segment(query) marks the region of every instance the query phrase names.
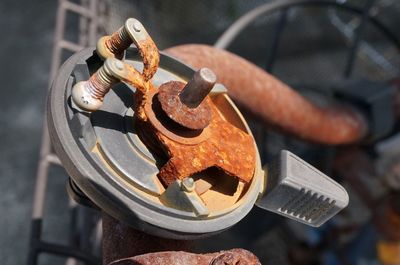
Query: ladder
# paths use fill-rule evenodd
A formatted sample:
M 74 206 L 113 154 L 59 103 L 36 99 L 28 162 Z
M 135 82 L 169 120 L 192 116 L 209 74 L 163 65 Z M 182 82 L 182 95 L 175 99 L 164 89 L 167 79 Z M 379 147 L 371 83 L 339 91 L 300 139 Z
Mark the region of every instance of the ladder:
M 106 5 L 103 0 L 70 0 L 59 0 L 56 17 L 56 23 L 48 88 L 50 88 L 52 82 L 67 53 L 71 54 L 79 51 L 88 46 L 94 46 L 99 35 L 105 12 Z M 40 152 L 40 156 L 37 169 L 32 212 L 31 229 L 27 262 L 28 265 L 34 265 L 38 264 L 40 254 L 44 253 L 66 257 L 66 265 L 73 265 L 80 261 L 86 264 L 101 264 L 101 259 L 86 253 L 77 246 L 72 238 L 69 245 L 65 245 L 47 242 L 42 239 L 42 231 L 46 193 L 48 181 L 48 174 L 51 166 L 61 166 L 61 162 L 53 150 L 48 133 L 46 117 L 43 124 Z M 74 30 L 78 35 L 75 41 L 67 39 L 66 34 L 68 19 L 72 17 L 78 18 L 78 28 Z M 77 207 L 76 203 L 70 199 L 69 202 L 69 207 L 72 223 L 77 223 L 72 220 L 77 215 L 75 211 Z M 71 237 L 74 237 L 74 231 L 70 231 Z

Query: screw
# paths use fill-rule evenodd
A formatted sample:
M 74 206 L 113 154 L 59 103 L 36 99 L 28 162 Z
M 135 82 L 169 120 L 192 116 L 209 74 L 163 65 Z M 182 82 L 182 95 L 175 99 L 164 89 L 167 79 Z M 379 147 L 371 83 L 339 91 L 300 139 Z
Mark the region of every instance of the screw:
M 195 188 L 195 183 L 193 179 L 193 178 L 188 177 L 183 180 L 182 179 L 181 186 L 182 190 L 189 192 L 193 192 Z
M 195 72 L 195 73 L 190 81 L 188 82 L 179 95 L 181 102 L 191 108 L 195 108 L 199 106 L 212 89 L 216 82 L 217 77 L 211 69 L 207 68 L 202 68 Z
M 118 58 L 122 58 L 123 54 L 123 53 L 133 42 L 131 34 L 132 34 L 132 30 L 135 32 L 139 33 L 143 30 L 143 26 L 138 20 L 131 18 L 129 18 L 121 28 L 110 36 L 105 42 L 106 47 L 108 48 L 110 52 L 114 54 Z
M 139 21 L 135 20 L 134 22 L 133 20 L 132 27 L 133 28 L 135 32 L 140 32 L 142 29 L 142 25 Z
M 110 51 L 114 54 L 117 55 L 121 55 L 125 49 L 126 50 L 132 43 L 132 41 L 128 32 L 125 25 L 119 29 L 119 30 L 114 33 L 106 40 L 105 44 Z
M 112 58 L 108 58 L 102 66 L 86 81 L 82 81 L 75 84 L 72 89 L 72 98 L 75 104 L 81 108 L 90 111 L 95 111 L 99 109 L 102 105 L 104 96 L 108 93 L 112 86 L 120 81 L 120 80 L 113 75 L 113 66 L 118 69 L 122 70 L 124 66 L 122 62 L 116 59 Z

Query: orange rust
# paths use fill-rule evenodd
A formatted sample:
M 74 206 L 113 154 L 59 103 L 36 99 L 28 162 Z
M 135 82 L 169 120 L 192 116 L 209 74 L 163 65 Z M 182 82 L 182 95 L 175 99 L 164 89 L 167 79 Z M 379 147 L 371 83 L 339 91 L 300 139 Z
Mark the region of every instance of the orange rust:
M 115 58 L 120 59 L 122 59 L 124 54 L 124 50 L 126 50 L 132 43 L 132 41 L 128 39 L 124 39 L 121 35 L 122 35 L 123 27 L 122 27 L 117 31 L 115 32 L 105 40 L 105 45 L 108 50 L 115 55 Z
M 158 175 L 161 181 L 167 186 L 177 179 L 182 179 L 212 167 L 219 168 L 229 175 L 237 178 L 246 183 L 250 182 L 253 176 L 255 168 L 256 152 L 252 136 L 234 126 L 223 118 L 208 96 L 204 101 L 211 108 L 212 120 L 205 130 L 191 130 L 184 127 L 180 128 L 172 121 L 165 117 L 159 102 L 155 96 L 159 90 L 153 86 L 150 80 L 157 70 L 159 59 L 159 54 L 153 40 L 149 37 L 137 43 L 140 54 L 143 59 L 144 67 L 142 75 L 132 66 L 127 67 L 127 76 L 122 80 L 138 88 L 135 94 L 135 104 L 134 108 L 138 126 L 141 126 L 140 136 L 144 143 L 150 148 L 159 153 L 157 142 L 169 159 L 161 169 Z
M 246 183 L 250 182 L 254 174 L 256 154 L 255 147 L 251 136 L 226 121 L 218 111 L 213 102 L 208 98 L 206 98 L 212 113 L 212 120 L 208 127 L 210 131 L 210 136 L 204 141 L 196 144 L 188 145 L 177 142 L 172 140 L 161 131 L 155 131 L 155 135 L 165 148 L 169 158 L 168 162 L 161 168 L 158 175 L 165 185 L 168 185 L 177 179 L 183 179 L 194 174 L 202 171 L 211 167 L 216 167 L 222 170 L 229 175 L 238 178 Z
M 211 120 L 211 112 L 209 107 L 207 101 L 200 102 L 200 105 L 194 108 L 190 108 L 181 101 L 179 96 L 181 92 L 185 87 L 185 83 L 177 81 L 171 81 L 161 85 L 159 88 L 158 99 L 164 112 L 173 120 L 181 125 L 190 129 L 198 130 L 206 128 L 209 124 Z
M 229 175 L 236 177 L 247 183 L 252 179 L 255 167 L 256 153 L 252 137 L 223 119 L 222 115 L 218 111 L 213 102 L 207 96 L 206 100 L 212 111 L 212 120 L 210 124 L 207 128 L 210 132 L 209 137 L 202 142 L 192 143 L 189 138 L 187 143 L 178 142 L 167 136 L 171 131 L 167 132 L 158 130 L 156 126 L 151 121 L 148 116 L 154 116 L 151 110 L 154 108 L 145 108 L 145 106 L 154 106 L 153 98 L 158 90 L 150 84 L 150 89 L 139 88 L 135 94 L 136 103 L 135 108 L 135 117 L 142 128 L 141 139 L 150 147 L 154 147 L 154 143 L 149 144 L 153 139 L 161 144 L 169 158 L 168 162 L 162 167 L 158 175 L 161 181 L 167 186 L 177 179 L 182 179 L 211 167 L 216 167 L 221 169 Z M 144 84 L 143 82 L 129 80 L 130 84 L 137 85 Z M 151 133 L 156 139 L 148 138 Z M 148 135 L 143 139 L 143 133 Z
M 145 81 L 149 81 L 154 75 L 157 70 L 159 63 L 159 52 L 157 47 L 153 40 L 152 40 L 149 35 L 145 40 L 137 42 L 137 46 L 139 51 L 140 56 L 142 57 L 144 66 L 143 70 L 143 74 L 142 74 Z
M 180 251 L 169 251 L 154 253 L 150 253 L 134 257 L 117 260 L 108 265 L 146 265 L 150 264 L 155 265 L 162 265 L 166 264 L 175 265 L 179 264 L 194 265 L 238 265 L 242 264 L 251 265 L 261 265 L 261 264 L 257 257 L 252 253 L 243 249 L 233 249 L 229 250 L 213 253 L 201 254 L 197 254 Z

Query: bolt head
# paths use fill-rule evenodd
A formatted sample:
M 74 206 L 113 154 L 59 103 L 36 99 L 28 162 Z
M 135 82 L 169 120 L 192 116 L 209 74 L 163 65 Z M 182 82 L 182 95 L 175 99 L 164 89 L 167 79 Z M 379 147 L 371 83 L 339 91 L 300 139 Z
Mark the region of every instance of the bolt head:
M 188 177 L 183 180 L 182 179 L 181 186 L 184 191 L 190 192 L 193 192 L 195 189 L 195 183 L 193 178 Z
M 134 30 L 137 32 L 140 32 L 142 28 L 142 25 L 139 21 L 135 20 L 132 25 Z
M 115 67 L 119 70 L 123 70 L 124 69 L 124 65 L 120 60 L 116 60 L 114 64 L 115 64 Z
M 92 96 L 88 91 L 86 87 L 86 82 L 88 81 L 82 81 L 77 83 L 73 86 L 71 95 L 72 97 L 73 102 L 80 108 L 89 111 L 95 111 L 99 109 L 102 106 L 103 102 L 102 100 L 94 98 Z

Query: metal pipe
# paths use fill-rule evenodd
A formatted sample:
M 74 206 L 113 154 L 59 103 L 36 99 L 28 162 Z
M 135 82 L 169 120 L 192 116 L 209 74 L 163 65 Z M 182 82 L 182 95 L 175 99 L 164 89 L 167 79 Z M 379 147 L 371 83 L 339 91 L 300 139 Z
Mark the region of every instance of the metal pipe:
M 103 212 L 102 218 L 103 226 L 103 239 L 102 244 L 103 264 L 108 264 L 114 261 L 154 252 L 167 251 L 188 251 L 191 247 L 191 241 L 185 241 L 161 238 L 147 234 L 141 231 L 134 229 L 110 216 Z
M 288 134 L 309 141 L 322 144 L 333 145 L 350 144 L 361 140 L 367 135 L 368 129 L 366 119 L 357 111 L 348 106 L 342 105 L 319 106 L 309 101 L 294 90 L 260 68 L 240 57 L 224 50 L 205 45 L 190 44 L 172 47 L 165 51 L 171 55 L 196 68 L 207 67 L 214 71 L 217 76 L 217 82 L 223 83 L 228 89 L 229 94 L 238 104 L 265 121 L 267 125 L 275 127 Z

